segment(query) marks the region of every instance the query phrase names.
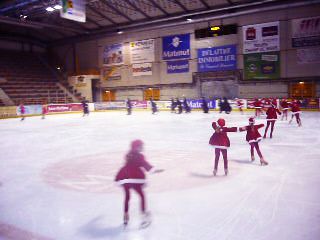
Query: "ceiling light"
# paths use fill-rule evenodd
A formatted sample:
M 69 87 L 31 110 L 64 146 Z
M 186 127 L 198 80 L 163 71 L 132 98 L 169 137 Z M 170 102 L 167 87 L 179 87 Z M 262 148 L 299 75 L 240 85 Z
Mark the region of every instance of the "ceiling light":
M 117 31 L 118 34 L 122 34 L 124 32 L 120 30 Z
M 47 7 L 46 10 L 46 11 L 51 12 L 55 10 L 55 9 L 51 7 Z
M 189 22 L 191 22 L 193 20 L 190 18 L 185 19 Z
M 53 8 L 57 10 L 62 9 L 62 6 L 58 5 L 55 5 Z

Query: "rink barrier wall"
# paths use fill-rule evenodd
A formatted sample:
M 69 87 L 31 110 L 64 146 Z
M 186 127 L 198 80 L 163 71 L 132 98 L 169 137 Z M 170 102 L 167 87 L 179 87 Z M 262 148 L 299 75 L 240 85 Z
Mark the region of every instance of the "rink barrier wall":
M 82 103 L 69 103 L 67 104 L 48 104 L 48 114 L 56 114 L 77 113 L 82 112 Z M 122 110 L 126 110 L 126 101 L 113 101 L 111 102 L 103 102 L 89 103 L 89 111 L 105 111 Z M 301 100 L 301 109 L 304 111 L 320 111 L 320 98 L 309 98 Z M 21 117 L 21 115 L 19 107 L 13 106 L 7 106 L 3 107 L 0 107 L 0 119 L 7 118 Z M 135 111 L 142 111 L 151 109 L 151 105 L 150 101 L 141 100 L 132 100 L 132 106 Z M 38 116 L 42 114 L 42 105 L 25 105 L 26 116 Z M 201 110 L 202 99 L 191 99 L 187 101 L 189 106 L 194 110 Z M 155 101 L 159 110 L 163 111 L 171 110 L 171 101 Z M 242 109 L 245 111 L 253 111 L 253 103 L 254 99 L 239 99 L 242 101 L 243 105 Z M 215 99 L 213 100 L 207 100 L 210 110 L 218 110 L 219 101 Z M 236 100 L 228 100 L 233 110 L 238 111 L 239 109 L 237 105 Z M 279 99 L 277 99 L 278 108 L 279 106 Z M 268 107 L 266 104 L 264 108 Z M 289 98 L 288 101 L 292 101 Z

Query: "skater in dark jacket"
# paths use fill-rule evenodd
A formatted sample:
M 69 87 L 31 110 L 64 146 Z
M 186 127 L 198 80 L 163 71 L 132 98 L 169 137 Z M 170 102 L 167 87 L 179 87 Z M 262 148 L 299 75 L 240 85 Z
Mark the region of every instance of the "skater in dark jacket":
M 208 103 L 207 102 L 205 98 L 206 97 L 202 97 L 202 102 L 201 106 L 203 110 L 204 113 L 208 113 L 209 111 Z
M 180 100 L 178 99 L 180 98 L 176 98 L 176 104 L 178 108 L 178 114 L 181 114 L 183 109 L 182 106 L 182 104 Z
M 221 110 L 225 112 L 227 114 L 229 114 L 230 113 L 232 109 L 226 97 L 224 97 L 224 100 L 221 104 Z
M 228 173 L 228 167 L 227 150 L 230 146 L 230 141 L 227 135 L 227 132 L 237 132 L 237 128 L 235 127 L 225 127 L 225 120 L 221 118 L 216 122 L 212 122 L 212 128 L 213 128 L 215 132 L 214 132 L 209 141 L 209 144 L 213 146 L 215 149 L 215 161 L 213 173 L 215 177 L 217 173 L 219 159 L 220 155 L 220 151 L 222 153 L 224 161 L 224 165 L 225 175 L 229 174 Z
M 132 104 L 130 98 L 128 98 L 126 103 L 127 111 L 127 115 L 131 115 L 132 111 Z
M 264 159 L 260 150 L 259 146 L 259 142 L 260 142 L 262 138 L 258 130 L 258 129 L 263 127 L 265 125 L 263 124 L 255 125 L 255 120 L 252 116 L 250 119 L 249 117 L 249 125 L 244 127 L 240 127 L 239 130 L 240 131 L 247 131 L 246 137 L 246 141 L 250 144 L 251 150 L 251 161 L 254 161 L 255 159 L 254 154 L 254 150 L 255 148 L 257 152 L 259 157 L 260 157 L 260 161 L 261 165 L 268 165 L 268 162 L 264 160 Z
M 146 183 L 146 179 L 144 171 L 155 173 L 158 173 L 164 171 L 160 169 L 155 170 L 152 165 L 145 160 L 144 156 L 141 152 L 143 151 L 143 142 L 140 140 L 134 140 L 131 144 L 131 149 L 126 155 L 125 159 L 126 161 L 124 166 L 120 169 L 116 175 L 115 180 L 117 183 L 123 187 L 125 195 L 124 208 L 124 224 L 127 225 L 129 220 L 129 208 L 130 194 L 130 190 L 133 190 L 138 193 L 141 201 L 140 208 L 145 220 L 141 223 L 144 224 L 151 221 L 149 220 L 150 214 L 146 211 L 145 196 L 143 189 L 144 184 Z
M 150 98 L 151 107 L 152 111 L 152 114 L 156 114 L 154 113 L 158 112 L 157 106 L 155 102 L 154 102 L 152 98 Z
M 175 113 L 176 103 L 174 100 L 174 98 L 171 98 L 171 113 Z
M 183 101 L 183 106 L 185 110 L 186 113 L 190 113 L 191 111 L 191 109 L 187 102 L 186 98 L 184 98 Z
M 83 117 L 87 115 L 88 117 L 89 115 L 89 110 L 88 101 L 84 98 L 86 97 L 84 97 L 81 103 L 83 108 Z

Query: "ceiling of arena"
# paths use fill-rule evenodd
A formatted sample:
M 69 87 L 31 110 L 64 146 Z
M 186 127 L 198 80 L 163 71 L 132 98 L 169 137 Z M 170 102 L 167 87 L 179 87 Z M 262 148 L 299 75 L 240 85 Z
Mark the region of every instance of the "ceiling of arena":
M 86 22 L 82 23 L 69 20 L 60 17 L 59 11 L 47 12 L 46 8 L 60 3 L 60 0 L 0 0 L 0 38 L 22 38 L 37 41 L 44 44 L 55 43 L 73 39 L 74 41 L 90 37 L 106 36 L 113 33 L 114 34 L 118 31 L 123 31 L 148 27 L 157 25 L 159 27 L 178 21 L 187 21 L 187 18 L 196 19 L 206 16 L 210 16 L 233 13 L 249 9 L 295 2 L 294 0 L 289 1 L 283 0 L 86 0 Z

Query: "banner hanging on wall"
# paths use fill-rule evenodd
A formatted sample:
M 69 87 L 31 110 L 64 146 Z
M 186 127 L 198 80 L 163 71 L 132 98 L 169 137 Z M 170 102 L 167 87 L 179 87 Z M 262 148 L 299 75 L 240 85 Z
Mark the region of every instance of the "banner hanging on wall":
M 168 36 L 162 38 L 162 59 L 165 60 L 170 60 L 179 59 L 190 58 L 190 34 L 182 34 L 178 35 L 174 35 Z
M 169 74 L 180 73 L 184 73 L 189 72 L 189 60 L 179 60 L 177 61 L 168 61 L 167 64 L 167 73 Z
M 106 46 L 105 47 L 103 53 L 103 65 L 108 66 L 117 65 L 121 65 L 124 63 L 123 60 L 123 44 L 112 44 L 114 45 Z
M 279 22 L 271 22 L 267 23 L 252 25 L 243 26 L 243 54 L 276 51 L 280 51 L 280 35 Z
M 244 77 L 246 80 L 250 79 L 254 80 L 263 79 L 279 79 L 280 77 L 280 53 L 278 52 L 269 52 L 267 53 L 260 53 L 248 54 L 244 55 Z
M 318 17 L 307 18 L 297 19 L 292 20 L 291 24 L 292 26 L 292 47 L 297 47 L 316 46 L 320 46 L 320 16 L 316 16 Z
M 102 68 L 101 72 L 102 80 L 106 81 L 111 80 L 121 80 L 121 76 L 120 67 L 114 66 L 112 67 L 108 67 Z
M 155 52 L 154 48 L 155 44 L 155 39 L 150 39 L 146 40 L 142 40 L 138 41 L 130 42 L 129 47 L 130 45 L 130 59 L 132 64 L 137 63 L 141 63 L 154 62 L 155 60 Z
M 141 63 L 137 64 L 133 64 L 132 67 L 132 72 L 133 76 L 141 76 L 152 75 L 152 63 Z
M 309 48 L 307 49 L 297 49 L 297 62 L 300 64 L 305 64 L 320 63 L 320 48 Z
M 211 48 L 206 48 L 198 49 L 198 72 L 218 71 L 237 70 L 237 66 L 236 45 L 226 45 L 228 46 L 223 46 Z
M 60 16 L 63 18 L 80 22 L 86 22 L 86 17 L 85 0 L 61 0 L 60 3 L 62 7 L 60 11 Z

